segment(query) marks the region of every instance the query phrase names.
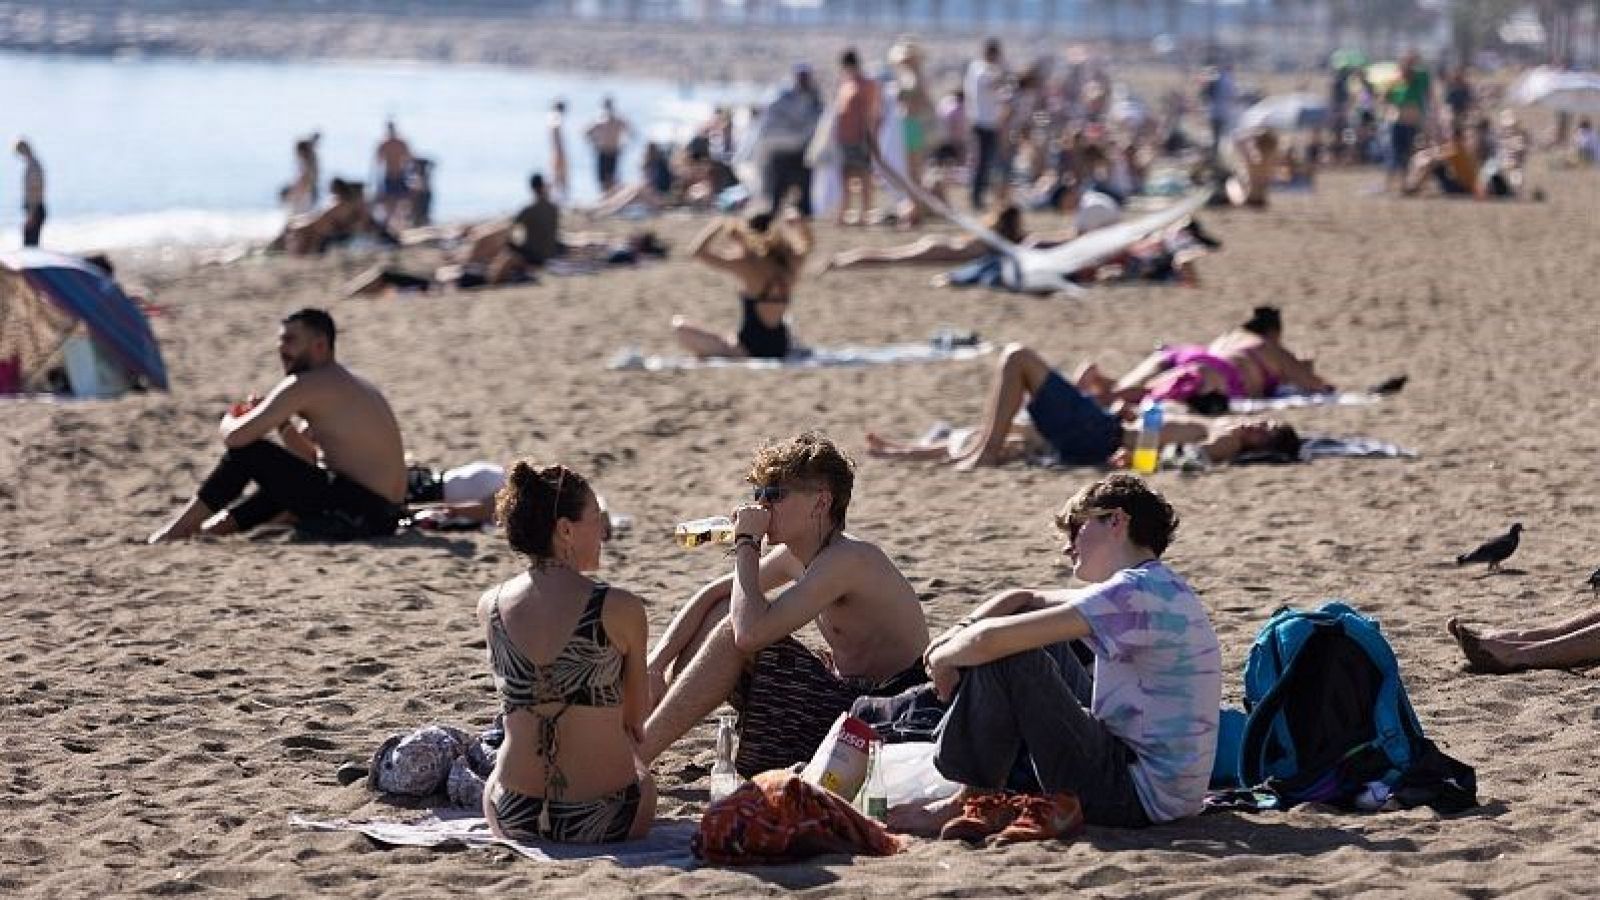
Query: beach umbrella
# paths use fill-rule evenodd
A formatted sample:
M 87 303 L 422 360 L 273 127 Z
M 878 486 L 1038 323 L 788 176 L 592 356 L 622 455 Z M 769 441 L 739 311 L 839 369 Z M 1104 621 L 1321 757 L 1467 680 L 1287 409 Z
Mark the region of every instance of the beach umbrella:
M 1329 58 L 1328 64 L 1331 69 L 1340 70 L 1351 68 L 1360 68 L 1368 65 L 1368 58 L 1363 52 L 1353 49 L 1343 48 L 1333 52 Z
M 121 366 L 128 375 L 152 387 L 166 389 L 169 383 L 159 347 L 142 310 L 105 271 L 79 258 L 30 248 L 0 255 L 0 361 L 16 361 L 22 385 L 37 384 L 49 364 L 82 323 L 97 350 Z
M 1513 83 L 1507 95 L 1510 102 L 1517 105 L 1536 105 L 1557 111 L 1575 114 L 1600 114 L 1600 74 L 1580 72 L 1565 72 L 1544 68 L 1538 68 L 1527 73 Z
M 1291 131 L 1321 127 L 1328 119 L 1327 101 L 1319 95 L 1304 92 L 1269 96 L 1245 110 L 1239 119 L 1239 128 L 1267 127 L 1282 131 Z

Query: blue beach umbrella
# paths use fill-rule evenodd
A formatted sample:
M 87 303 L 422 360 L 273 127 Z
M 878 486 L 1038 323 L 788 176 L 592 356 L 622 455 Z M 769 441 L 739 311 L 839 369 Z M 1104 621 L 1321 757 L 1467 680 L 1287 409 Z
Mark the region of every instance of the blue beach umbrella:
M 28 326 L 6 329 L 0 336 L 0 357 L 15 355 L 22 361 L 22 377 L 27 381 L 62 345 L 80 320 L 98 347 L 130 374 L 153 388 L 168 389 L 167 374 L 157 341 L 143 312 L 105 272 L 79 258 L 35 249 L 0 254 L 0 274 L 5 276 L 0 294 L 0 322 Z M 25 346 L 11 347 L 3 346 L 12 333 L 25 330 L 32 339 Z

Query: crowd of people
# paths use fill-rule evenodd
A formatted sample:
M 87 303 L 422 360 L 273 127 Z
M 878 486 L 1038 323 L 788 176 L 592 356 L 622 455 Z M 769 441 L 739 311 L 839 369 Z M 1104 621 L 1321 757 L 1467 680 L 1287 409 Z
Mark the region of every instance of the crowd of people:
M 529 568 L 482 593 L 477 609 L 506 733 L 485 793 L 484 812 L 497 834 L 580 842 L 622 841 L 648 832 L 657 801 L 649 765 L 724 702 L 738 712 L 737 772 L 746 777 L 808 760 L 837 717 L 862 699 L 929 692 L 942 711 L 935 758 L 939 773 L 961 786 L 952 798 L 894 809 L 891 828 L 952 839 L 1041 840 L 1064 836 L 1078 823 L 1137 828 L 1198 814 L 1217 750 L 1222 671 L 1218 641 L 1200 597 L 1162 557 L 1178 535 L 1179 511 L 1139 477 L 1113 470 L 1071 495 L 1053 516 L 1079 588 L 1003 591 L 933 636 L 915 591 L 887 550 L 846 528 L 857 474 L 851 457 L 822 432 L 810 431 L 761 447 L 744 475 L 752 493 L 734 512 L 728 571 L 693 594 L 652 645 L 641 596 L 599 578 L 609 519 L 586 475 L 567 466 L 514 462 L 494 501 L 494 517 Z M 844 54 L 831 120 L 807 67 L 767 110 L 767 210 L 747 218 L 715 217 L 689 245 L 689 257 L 734 279 L 742 309 L 736 331 L 673 319 L 675 338 L 695 356 L 784 358 L 799 345 L 787 317 L 813 244 L 812 164 L 819 133 L 834 144 L 846 194 L 858 198 L 844 225 L 869 219 L 884 103 L 896 104 L 908 173 L 938 194 L 940 168 L 967 167 L 967 200 L 1007 242 L 1043 245 L 1091 231 L 1085 218 L 1062 234 L 1025 234 L 1018 198 L 1049 176 L 1048 205 L 1080 212 L 1120 205 L 1139 190 L 1155 147 L 1176 143 L 1157 117 L 1117 118 L 1113 82 L 1093 65 L 1010 73 L 999 41 L 988 41 L 956 90 L 934 103 L 914 43 L 896 44 L 891 78 L 871 79 L 854 53 Z M 337 362 L 334 318 L 306 308 L 281 321 L 277 346 L 285 377 L 266 394 L 237 403 L 220 422 L 223 453 L 183 508 L 149 538 L 152 543 L 243 532 L 277 520 L 328 540 L 391 534 L 405 515 L 407 472 L 399 423 L 378 388 Z M 1168 345 L 1114 379 L 1090 359 L 1067 378 L 1034 350 L 1016 343 L 1001 352 L 980 420 L 940 446 L 867 434 L 867 453 L 886 459 L 944 460 L 966 471 L 1044 452 L 1065 464 L 1123 469 L 1139 435 L 1131 420 L 1139 404 L 1167 403 L 1214 415 L 1236 399 L 1269 397 L 1282 387 L 1325 393 L 1335 386 L 1285 345 L 1282 312 L 1263 306 L 1210 343 Z M 1386 93 L 1396 188 L 1414 192 L 1431 178 L 1448 192 L 1482 194 L 1467 129 L 1474 101 L 1451 78 L 1449 140 L 1427 148 L 1432 90 L 1405 59 L 1399 86 Z M 475 236 L 470 253 L 500 281 L 538 270 L 587 246 L 562 233 L 556 198 L 568 188 L 560 104 L 550 117 L 556 163 L 530 180 L 531 200 L 515 217 Z M 369 205 L 364 187 L 334 178 L 331 205 L 285 232 L 284 250 L 314 253 L 346 233 L 385 228 L 415 210 L 414 157 L 391 123 L 378 152 L 381 185 Z M 1453 620 L 1448 628 L 1473 664 L 1492 671 L 1569 663 L 1594 649 L 1592 614 L 1551 628 L 1481 633 Z M 1204 418 L 1174 409 L 1161 426 L 1161 443 L 1191 445 L 1212 464 L 1260 450 L 1295 457 L 1303 438 L 1275 419 Z M 972 263 L 989 251 L 975 239 L 923 239 L 904 247 L 836 254 L 831 270 L 913 262 Z M 1281 144 L 1268 129 L 1239 137 L 1238 202 L 1263 207 Z M 620 192 L 616 161 L 632 130 L 610 104 L 588 133 L 603 188 Z M 1208 74 L 1204 89 L 1212 158 L 1224 154 L 1237 87 L 1225 65 Z M 734 152 L 731 126 L 721 116 L 685 152 L 696 165 L 726 164 Z M 285 197 L 316 206 L 316 134 L 297 144 L 298 175 Z M 676 177 L 653 180 L 627 202 L 672 194 Z M 815 651 L 794 636 L 814 622 L 827 646 Z M 911 195 L 898 215 L 922 216 L 922 198 Z

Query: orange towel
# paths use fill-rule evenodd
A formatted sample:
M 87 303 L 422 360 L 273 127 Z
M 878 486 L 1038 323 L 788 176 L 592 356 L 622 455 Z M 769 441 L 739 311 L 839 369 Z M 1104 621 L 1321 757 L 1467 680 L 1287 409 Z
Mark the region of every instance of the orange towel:
M 749 865 L 789 862 L 829 853 L 846 853 L 883 856 L 896 854 L 902 847 L 902 839 L 888 833 L 882 825 L 863 816 L 848 803 L 831 792 L 808 783 L 786 770 L 759 773 L 755 778 L 708 808 L 690 845 L 696 857 L 718 865 Z

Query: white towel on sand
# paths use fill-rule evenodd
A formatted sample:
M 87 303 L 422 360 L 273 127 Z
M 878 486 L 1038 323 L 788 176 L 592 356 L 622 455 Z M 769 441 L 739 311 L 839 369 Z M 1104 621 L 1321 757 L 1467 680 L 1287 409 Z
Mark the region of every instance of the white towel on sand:
M 889 345 L 818 347 L 780 359 L 756 358 L 703 358 L 668 356 L 645 356 L 633 350 L 624 350 L 610 360 L 607 367 L 613 370 L 662 371 L 673 370 L 721 368 L 759 369 L 822 368 L 969 360 L 991 352 L 994 346 L 986 344 L 962 347 L 939 347 L 927 342 Z
M 319 820 L 291 815 L 290 824 L 296 827 L 322 831 L 355 831 L 385 845 L 427 847 L 456 846 L 478 847 L 505 847 L 529 859 L 542 862 L 586 860 L 603 860 L 630 867 L 658 865 L 685 869 L 696 863 L 689 847 L 690 839 L 697 829 L 697 822 L 689 819 L 657 820 L 648 836 L 640 840 L 609 844 L 562 844 L 540 841 L 516 841 L 494 837 L 478 810 L 442 808 L 415 822 L 361 822 L 341 819 Z

